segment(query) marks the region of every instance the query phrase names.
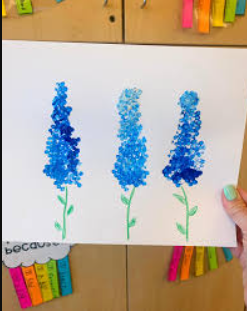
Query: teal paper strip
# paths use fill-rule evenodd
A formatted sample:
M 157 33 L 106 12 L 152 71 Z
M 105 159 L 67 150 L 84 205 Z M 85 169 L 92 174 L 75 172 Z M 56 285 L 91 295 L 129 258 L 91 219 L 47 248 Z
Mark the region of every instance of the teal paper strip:
M 233 256 L 230 250 L 231 249 L 229 249 L 225 247 L 223 247 L 223 250 L 225 258 L 227 262 L 231 261 L 233 258 Z
M 236 11 L 236 15 L 245 15 L 246 7 L 246 0 L 238 0 L 237 5 Z
M 59 277 L 60 287 L 62 297 L 63 296 L 67 296 L 72 294 L 73 292 L 71 278 L 70 266 L 69 262 L 69 258 L 68 256 L 63 259 L 57 261 L 57 265 Z

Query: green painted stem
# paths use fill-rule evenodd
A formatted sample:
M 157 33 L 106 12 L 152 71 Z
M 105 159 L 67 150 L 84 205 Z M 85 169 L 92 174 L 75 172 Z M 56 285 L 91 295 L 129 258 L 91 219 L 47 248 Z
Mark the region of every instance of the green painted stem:
M 129 203 L 127 207 L 127 238 L 129 241 L 130 237 L 130 230 L 131 226 L 130 215 L 130 211 L 132 200 L 134 196 L 135 192 L 135 187 L 133 187 L 129 200 Z
M 189 216 L 190 218 L 189 209 L 189 205 L 188 198 L 185 191 L 183 187 L 180 188 L 182 189 L 185 201 L 186 209 L 186 240 L 188 243 L 189 239 Z
M 68 187 L 66 187 L 66 193 L 65 202 L 63 214 L 63 228 L 62 239 L 65 240 L 67 235 L 66 219 L 67 214 L 68 200 Z

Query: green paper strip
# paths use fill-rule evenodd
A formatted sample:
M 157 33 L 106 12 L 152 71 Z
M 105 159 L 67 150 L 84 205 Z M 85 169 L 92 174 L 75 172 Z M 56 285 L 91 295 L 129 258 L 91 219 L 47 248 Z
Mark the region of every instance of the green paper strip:
M 235 21 L 236 11 L 237 4 L 237 0 L 226 0 L 225 13 L 225 22 L 229 23 L 233 23 Z
M 209 247 L 207 248 L 208 252 L 209 266 L 210 270 L 214 270 L 218 269 L 218 263 L 216 249 L 215 247 Z
M 32 4 L 31 0 L 16 0 L 16 2 L 18 13 L 19 15 L 28 14 L 32 14 L 33 12 Z
M 51 260 L 51 261 L 47 263 L 48 273 L 50 282 L 53 295 L 54 298 L 59 298 L 60 296 L 59 282 L 58 275 L 57 264 L 55 260 Z

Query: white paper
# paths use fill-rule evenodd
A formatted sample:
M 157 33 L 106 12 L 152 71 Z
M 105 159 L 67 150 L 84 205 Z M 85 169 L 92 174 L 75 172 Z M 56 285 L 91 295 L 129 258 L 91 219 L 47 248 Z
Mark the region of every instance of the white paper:
M 225 213 L 221 204 L 221 192 L 224 185 L 237 183 L 241 158 L 247 106 L 247 49 L 238 49 L 105 45 L 23 42 L 9 42 L 3 41 L 3 241 L 44 241 L 61 242 L 61 233 L 54 229 L 54 221 L 62 221 L 62 209 L 57 199 L 57 195 L 62 194 L 42 172 L 47 159 L 44 153 L 51 123 L 52 101 L 55 95 L 54 89 L 56 82 L 65 81 L 69 89 L 68 96 L 68 105 L 73 107 L 70 119 L 71 124 L 75 129 L 74 135 L 81 138 L 80 151 L 81 168 L 84 173 L 82 180 L 82 188 L 70 187 L 70 198 L 75 207 L 75 212 L 67 220 L 68 229 L 66 243 L 127 244 L 160 245 L 186 245 L 185 237 L 177 231 L 176 222 L 185 223 L 185 209 L 172 195 L 180 191 L 162 175 L 162 171 L 168 163 L 168 156 L 180 117 L 180 108 L 177 104 L 180 96 L 187 90 L 196 91 L 200 98 L 199 108 L 202 115 L 202 126 L 199 137 L 206 143 L 205 159 L 206 163 L 198 185 L 187 189 L 191 203 L 199 206 L 199 211 L 190 221 L 190 245 L 219 246 L 234 246 L 236 242 L 234 225 Z M 120 142 L 117 136 L 119 125 L 119 118 L 116 106 L 123 89 L 136 87 L 144 92 L 140 97 L 143 133 L 147 139 L 148 157 L 147 165 L 150 175 L 147 179 L 147 186 L 137 188 L 131 209 L 131 217 L 137 217 L 137 225 L 131 229 L 131 237 L 129 242 L 126 237 L 126 208 L 119 199 L 124 193 L 112 173 Z

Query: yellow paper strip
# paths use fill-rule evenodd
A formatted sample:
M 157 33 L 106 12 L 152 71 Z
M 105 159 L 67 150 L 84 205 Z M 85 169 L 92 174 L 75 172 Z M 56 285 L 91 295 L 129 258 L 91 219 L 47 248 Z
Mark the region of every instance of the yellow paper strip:
M 7 15 L 6 9 L 5 5 L 4 0 L 2 0 L 2 17 L 6 17 Z
M 35 264 L 35 268 L 37 276 L 43 299 L 44 302 L 47 302 L 53 299 L 53 296 L 49 278 L 48 273 L 47 265 L 45 264 L 43 265 L 39 264 Z
M 196 247 L 196 252 L 195 269 L 195 275 L 198 277 L 203 275 L 204 273 L 204 264 L 205 248 L 203 247 Z
M 224 18 L 225 4 L 225 0 L 214 0 L 213 2 L 212 13 L 213 23 L 213 27 L 224 27 Z

